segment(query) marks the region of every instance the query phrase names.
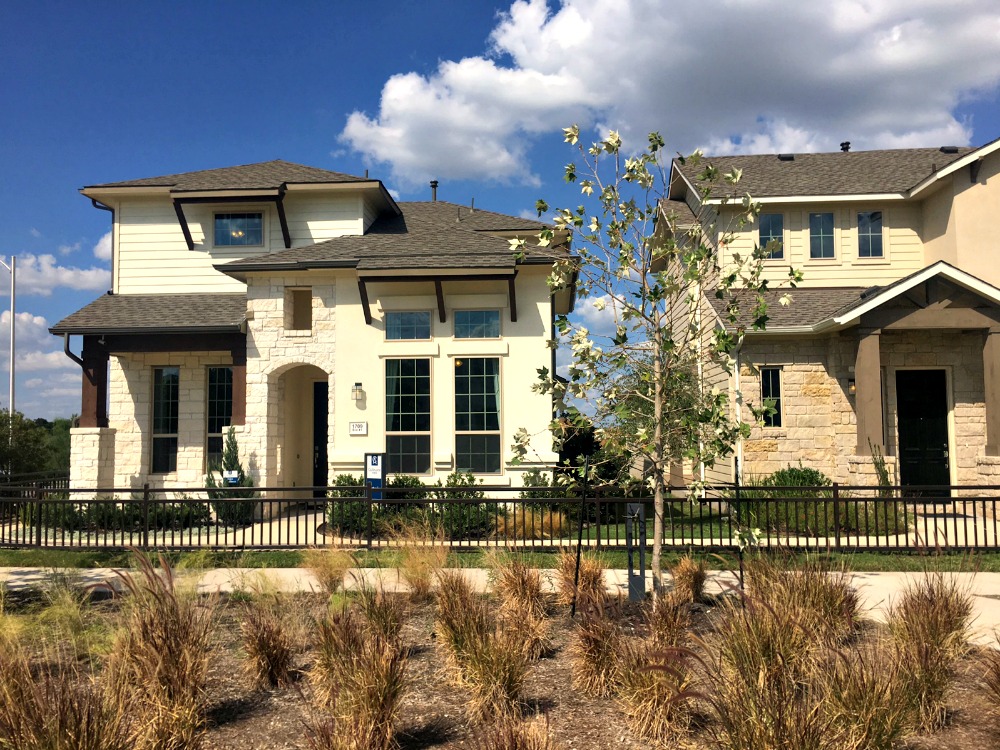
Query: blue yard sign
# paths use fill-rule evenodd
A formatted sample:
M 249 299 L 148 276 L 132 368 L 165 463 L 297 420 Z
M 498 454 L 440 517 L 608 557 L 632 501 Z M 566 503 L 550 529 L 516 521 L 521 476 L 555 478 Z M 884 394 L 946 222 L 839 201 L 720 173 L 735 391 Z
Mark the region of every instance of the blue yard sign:
M 381 490 L 383 486 L 384 471 L 386 463 L 386 455 L 383 453 L 365 453 L 365 463 L 364 477 L 366 484 L 372 488 L 372 500 L 382 500 L 382 494 Z

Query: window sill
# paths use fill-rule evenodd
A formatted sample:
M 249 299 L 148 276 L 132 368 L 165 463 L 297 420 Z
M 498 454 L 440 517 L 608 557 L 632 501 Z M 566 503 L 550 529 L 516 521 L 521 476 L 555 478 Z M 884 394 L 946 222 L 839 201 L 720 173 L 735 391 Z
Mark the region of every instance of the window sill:
M 507 341 L 494 339 L 488 340 L 457 339 L 450 342 L 446 356 L 451 357 L 492 356 L 507 356 L 509 352 L 509 345 Z
M 311 337 L 313 333 L 311 329 L 284 329 L 284 337 L 293 338 L 306 338 Z
M 395 358 L 418 357 L 437 357 L 440 353 L 440 347 L 436 342 L 430 341 L 423 342 L 417 341 L 386 341 L 385 343 L 391 347 L 378 353 L 379 359 Z

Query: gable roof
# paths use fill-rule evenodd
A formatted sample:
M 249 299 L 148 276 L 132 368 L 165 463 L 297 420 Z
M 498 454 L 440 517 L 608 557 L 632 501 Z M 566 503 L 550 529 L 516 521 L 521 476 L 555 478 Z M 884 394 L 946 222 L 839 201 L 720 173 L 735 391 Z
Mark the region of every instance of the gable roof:
M 92 189 L 140 187 L 170 187 L 172 192 L 216 190 L 276 189 L 288 184 L 372 182 L 370 179 L 279 160 L 258 163 L 108 183 L 86 186 L 83 190 Z
M 399 203 L 402 215 L 380 216 L 364 235 L 337 237 L 318 243 L 217 265 L 216 269 L 238 278 L 251 271 L 304 270 L 318 268 L 355 268 L 359 270 L 458 269 L 465 268 L 513 270 L 515 263 L 509 240 L 489 232 L 537 232 L 546 226 L 540 222 L 466 207 L 442 201 Z M 528 264 L 551 264 L 551 259 L 529 256 L 524 262 Z
M 984 298 L 994 304 L 1000 305 L 1000 289 L 944 261 L 938 262 L 885 286 L 857 287 L 813 287 L 790 289 L 768 290 L 765 294 L 768 318 L 766 330 L 751 332 L 752 316 L 743 308 L 736 324 L 754 335 L 765 335 L 769 333 L 816 333 L 828 330 L 847 328 L 856 324 L 862 315 L 878 308 L 897 297 L 935 277 L 941 277 Z M 721 323 L 727 327 L 732 328 L 726 319 L 726 300 L 716 298 L 712 290 L 706 296 Z M 780 304 L 781 297 L 788 294 L 792 302 L 787 307 Z
M 51 334 L 120 334 L 155 331 L 161 333 L 207 333 L 239 331 L 246 314 L 247 298 L 245 293 L 149 294 L 114 295 L 109 293 L 100 297 L 83 308 L 71 314 L 49 329 Z
M 675 158 L 672 167 L 690 186 L 698 183 L 697 176 L 708 163 L 724 174 L 734 169 L 742 170 L 743 176 L 736 186 L 718 182 L 713 185 L 710 200 L 748 193 L 755 198 L 784 197 L 871 195 L 906 193 L 952 163 L 977 150 L 972 148 L 916 148 L 847 152 L 793 154 L 791 159 L 779 158 L 778 154 L 734 156 L 703 157 L 700 165 L 682 164 Z

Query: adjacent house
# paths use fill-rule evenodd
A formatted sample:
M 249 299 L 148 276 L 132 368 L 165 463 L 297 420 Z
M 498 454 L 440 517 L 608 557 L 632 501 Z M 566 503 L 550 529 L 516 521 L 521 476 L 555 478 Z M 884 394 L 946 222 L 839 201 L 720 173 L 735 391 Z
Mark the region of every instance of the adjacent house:
M 844 483 L 867 484 L 873 480 L 872 451 L 883 452 L 901 484 L 996 484 L 1000 471 L 1000 246 L 994 226 L 1000 211 L 1000 140 L 976 149 L 951 147 L 852 152 L 846 143 L 838 153 L 727 156 L 708 160 L 724 173 L 735 167 L 744 173 L 739 187 L 762 205 L 757 222 L 737 230 L 729 252 L 747 254 L 766 247 L 765 274 L 776 286 L 787 278 L 789 266 L 802 270 L 804 279 L 786 307 L 778 303 L 785 289 L 770 292 L 766 332 L 747 331 L 731 374 L 719 374 L 717 384 L 742 392 L 744 419 L 752 419 L 746 402 L 773 404 L 774 409 L 739 446 L 730 464 L 707 469 L 707 481 L 730 480 L 738 461 L 744 477 L 765 475 L 789 464 L 804 463 Z M 721 186 L 702 200 L 692 166 L 674 161 L 663 211 L 677 218 L 678 234 L 694 223 L 725 227 L 734 214 Z M 705 308 L 726 326 L 725 302 L 707 291 Z
M 531 392 L 540 367 L 552 367 L 552 320 L 573 305 L 570 292 L 551 293 L 546 283 L 549 261 L 514 261 L 509 239 L 535 236 L 543 224 L 441 201 L 396 202 L 380 181 L 279 161 L 87 186 L 80 191 L 98 208 L 111 212 L 113 228 L 113 289 L 50 329 L 66 340 L 66 351 L 83 368 L 81 416 L 72 434 L 72 484 L 84 487 L 189 487 L 202 485 L 207 470 L 220 459 L 225 431 L 234 426 L 244 462 L 260 487 L 323 487 L 341 472 L 361 473 L 365 452 L 387 453 L 388 472 L 414 474 L 433 482 L 456 470 L 471 471 L 492 485 L 520 484 L 520 473 L 533 464 L 512 467 L 508 460 L 514 432 L 523 427 L 536 435 L 531 458 L 542 464 L 557 460 L 545 430 L 552 413 L 551 397 Z M 69 347 L 82 337 L 82 354 L 78 358 Z

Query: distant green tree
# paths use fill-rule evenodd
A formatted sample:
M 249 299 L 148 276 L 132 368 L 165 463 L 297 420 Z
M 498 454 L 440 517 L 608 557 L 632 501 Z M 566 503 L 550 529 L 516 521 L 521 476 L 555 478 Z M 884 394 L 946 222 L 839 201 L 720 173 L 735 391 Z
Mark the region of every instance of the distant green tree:
M 70 470 L 70 456 L 71 450 L 70 431 L 75 414 L 73 418 L 56 418 L 51 424 L 48 437 L 50 455 L 47 469 L 56 472 L 68 474 Z
M 21 413 L 14 411 L 12 416 L 9 410 L 1 410 L 0 415 L 0 475 L 7 477 L 16 477 L 20 475 L 42 472 L 47 468 L 50 458 L 50 447 L 46 428 L 27 418 Z

